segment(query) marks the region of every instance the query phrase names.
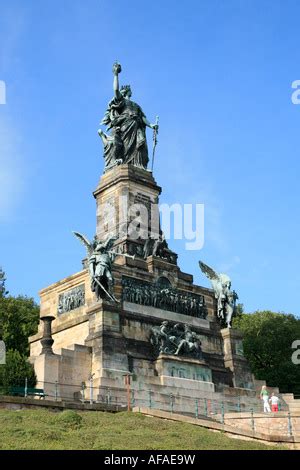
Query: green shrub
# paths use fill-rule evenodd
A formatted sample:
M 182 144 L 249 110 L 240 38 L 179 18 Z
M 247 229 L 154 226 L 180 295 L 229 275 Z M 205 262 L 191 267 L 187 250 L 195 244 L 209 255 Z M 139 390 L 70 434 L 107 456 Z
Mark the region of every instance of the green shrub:
M 82 422 L 82 418 L 79 414 L 72 410 L 65 410 L 57 415 L 56 418 L 56 423 L 62 425 L 67 428 L 76 428 L 80 427 Z
M 36 383 L 36 377 L 33 366 L 29 363 L 26 357 L 22 355 L 16 350 L 9 350 L 6 354 L 6 364 L 0 365 L 0 394 L 8 393 L 9 389 L 14 386 L 19 387 L 25 387 L 25 378 L 27 378 L 28 387 L 35 387 Z

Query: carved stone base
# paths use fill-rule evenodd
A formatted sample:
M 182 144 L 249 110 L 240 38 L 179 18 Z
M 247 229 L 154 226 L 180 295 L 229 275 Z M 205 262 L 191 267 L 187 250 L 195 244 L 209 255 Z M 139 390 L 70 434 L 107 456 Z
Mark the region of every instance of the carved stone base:
M 173 355 L 160 355 L 155 362 L 155 368 L 159 376 L 165 376 L 176 377 L 199 381 L 212 382 L 212 374 L 211 370 L 207 365 L 204 360 L 199 360 L 182 356 L 178 357 Z
M 136 168 L 131 165 L 120 165 L 102 176 L 98 185 L 94 193 L 97 205 L 97 235 L 99 239 L 103 239 L 110 235 L 117 235 L 117 239 L 130 238 L 130 223 L 134 215 L 129 208 L 134 208 L 138 204 L 144 206 L 147 210 L 147 216 L 142 225 L 147 227 L 145 227 L 146 232 L 151 229 L 155 233 L 159 233 L 159 221 L 158 198 L 161 192 L 161 188 L 156 183 L 151 173 L 145 170 Z M 141 257 L 142 253 L 138 251 L 138 244 L 133 243 L 132 246 L 126 246 L 125 249 Z
M 217 387 L 239 387 L 249 382 L 247 361 L 240 354 L 241 337 L 232 331 L 222 330 L 217 322 L 217 306 L 213 290 L 193 284 L 193 275 L 182 272 L 177 264 L 176 255 L 165 246 L 147 247 L 141 240 L 147 239 L 151 227 L 153 233 L 160 234 L 158 200 L 161 190 L 150 172 L 127 165 L 120 165 L 106 172 L 101 179 L 94 195 L 97 206 L 97 235 L 102 240 L 113 234 L 118 235 L 114 249 L 129 256 L 116 256 L 112 271 L 114 280 L 113 293 L 118 302 L 96 301 L 87 268 L 41 290 L 41 317 L 54 317 L 52 331 L 39 327 L 38 333 L 30 338 L 31 358 L 34 362 L 40 388 L 49 382 L 52 388 L 48 393 L 54 398 L 58 382 L 60 396 L 76 400 L 83 391 L 82 381 L 86 389 L 83 398 L 89 399 L 90 380 L 99 393 L 94 390 L 94 398 L 105 399 L 109 389 L 118 403 L 127 403 L 127 390 L 123 378 L 130 373 L 132 377 L 131 389 L 140 406 L 149 406 L 150 399 L 160 403 L 165 399 L 165 409 L 170 410 L 170 395 L 177 395 L 175 406 L 188 413 L 195 413 L 195 402 L 199 397 L 219 399 L 215 395 Z M 181 356 L 163 355 L 156 357 L 157 351 L 162 350 L 173 353 L 173 349 L 154 348 L 150 339 L 152 330 L 161 326 L 164 321 L 168 322 L 184 335 L 185 324 L 198 336 L 204 360 L 184 356 L 190 350 L 185 342 L 174 350 Z M 141 214 L 143 205 L 147 210 L 144 224 L 140 224 L 139 237 L 133 241 L 132 221 L 136 219 L 137 213 L 128 213 L 128 209 L 138 205 Z M 81 293 L 77 302 L 75 296 Z

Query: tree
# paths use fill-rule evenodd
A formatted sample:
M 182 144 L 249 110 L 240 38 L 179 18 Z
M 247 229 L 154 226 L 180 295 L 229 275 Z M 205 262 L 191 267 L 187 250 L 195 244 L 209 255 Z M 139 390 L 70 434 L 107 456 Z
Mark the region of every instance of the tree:
M 291 314 L 277 313 L 269 311 L 257 311 L 251 314 L 240 313 L 233 321 L 233 326 L 241 330 L 244 334 L 244 353 L 249 362 L 252 371 L 257 379 L 265 380 L 269 386 L 275 387 L 278 386 L 281 392 L 291 392 L 298 395 L 300 394 L 300 365 L 293 364 L 291 357 L 293 352 L 292 345 L 294 340 L 300 339 L 300 320 Z
M 39 307 L 32 298 L 21 296 L 16 297 L 10 296 L 0 297 L 0 330 L 7 350 L 16 350 L 20 352 L 20 354 L 28 356 L 29 350 L 28 337 L 36 333 L 39 321 Z
M 240 318 L 243 315 L 244 311 L 244 305 L 242 303 L 238 303 L 236 306 L 235 315 L 236 318 Z
M 34 370 L 32 366 L 28 361 L 26 357 L 22 355 L 17 351 L 9 350 L 6 354 L 6 364 L 0 366 L 0 393 L 7 393 L 10 387 L 16 386 L 25 387 L 25 378 L 27 378 L 27 383 L 28 387 L 34 387 L 36 383 L 36 376 Z
M 6 364 L 0 364 L 0 389 L 2 393 L 6 393 L 11 386 L 25 386 L 25 378 L 27 378 L 29 387 L 35 386 L 36 378 L 33 367 L 28 361 L 29 350 L 28 337 L 36 333 L 39 321 L 39 307 L 32 298 L 22 296 L 14 297 L 8 295 L 5 286 L 5 274 L 1 268 L 0 273 L 0 338 L 4 341 L 6 348 Z
M 3 297 L 9 293 L 6 291 L 5 284 L 6 279 L 5 277 L 5 273 L 2 269 L 2 267 L 0 267 L 0 298 Z

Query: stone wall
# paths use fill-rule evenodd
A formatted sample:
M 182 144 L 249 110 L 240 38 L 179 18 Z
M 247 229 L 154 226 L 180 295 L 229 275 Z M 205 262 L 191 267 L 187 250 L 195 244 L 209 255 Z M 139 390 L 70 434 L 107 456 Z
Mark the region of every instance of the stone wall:
M 300 438 L 300 412 L 286 413 L 288 412 L 279 412 L 275 413 L 253 413 L 253 415 L 250 413 L 225 413 L 224 418 L 224 424 L 237 429 L 250 432 L 254 430 L 255 432 L 267 434 L 275 439 L 278 436 L 288 436 L 293 435 Z

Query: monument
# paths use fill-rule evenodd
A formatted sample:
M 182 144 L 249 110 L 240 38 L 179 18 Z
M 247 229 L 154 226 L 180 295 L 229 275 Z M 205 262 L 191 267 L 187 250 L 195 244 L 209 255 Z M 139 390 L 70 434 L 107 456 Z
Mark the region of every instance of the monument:
M 140 106 L 131 100 L 131 89 L 129 85 L 119 86 L 120 63 L 113 66 L 113 97 L 109 103 L 101 124 L 106 126 L 105 130 L 100 129 L 98 133 L 102 141 L 105 164 L 103 174 L 93 194 L 96 201 L 96 235 L 92 241 L 77 231 L 73 233 L 84 244 L 86 251 L 82 270 L 41 290 L 41 321 L 38 333 L 30 338 L 30 357 L 35 369 L 38 381 L 51 399 L 88 400 L 88 388 L 92 378 L 95 402 L 103 400 L 103 390 L 109 390 L 112 396 L 120 400 L 126 393 L 123 376 L 131 376 L 131 388 L 142 402 L 150 389 L 154 397 L 173 395 L 195 397 L 214 397 L 229 390 L 231 394 L 250 393 L 254 386 L 253 377 L 242 351 L 242 335 L 231 327 L 237 296 L 231 289 L 231 282 L 226 275 L 218 273 L 200 261 L 200 268 L 212 282 L 213 290 L 193 284 L 193 275 L 182 272 L 177 262 L 177 254 L 171 250 L 160 227 L 158 203 L 161 190 L 148 167 L 149 154 L 146 136 L 146 127 L 153 129 L 154 149 L 157 143 L 158 123 L 150 124 Z M 182 401 L 183 412 L 189 406 Z

